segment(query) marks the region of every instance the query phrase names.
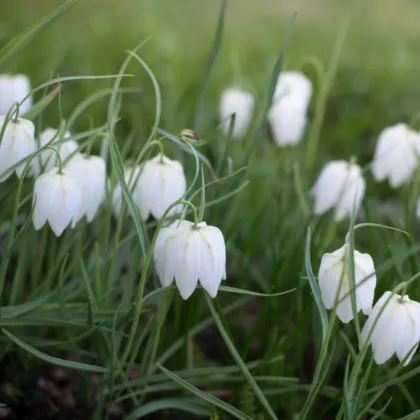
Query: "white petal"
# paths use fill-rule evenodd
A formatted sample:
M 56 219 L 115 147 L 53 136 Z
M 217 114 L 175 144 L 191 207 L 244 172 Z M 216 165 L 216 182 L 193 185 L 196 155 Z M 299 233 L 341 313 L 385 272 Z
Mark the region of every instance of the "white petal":
M 254 105 L 254 101 L 253 96 L 249 93 L 236 88 L 231 88 L 224 91 L 221 97 L 219 113 L 222 124 L 222 130 L 227 136 L 229 129 L 231 115 L 235 113 L 235 123 L 232 135 L 235 138 L 239 138 L 245 135 L 252 120 Z
M 372 173 L 377 181 L 381 181 L 386 178 L 389 178 L 390 185 L 395 188 L 411 180 L 418 164 L 418 160 L 416 150 L 418 141 L 418 134 L 411 130 L 404 124 L 401 123 L 387 128 L 382 131 L 378 139 L 375 155 L 372 164 Z
M 335 215 L 335 219 L 339 221 L 343 220 L 346 216 L 350 217 L 353 212 L 353 207 L 357 213 L 359 211 L 365 191 L 365 182 L 361 174 L 361 168 L 357 165 L 349 165 L 349 171 L 337 203 Z
M 203 227 L 200 227 L 199 231 L 203 244 L 201 248 L 201 265 L 199 279 L 201 285 L 209 294 L 214 299 L 216 296 L 222 279 L 226 277 L 226 250 L 223 235 L 219 229 L 211 226 L 207 226 Z
M 183 241 L 181 244 L 180 252 L 182 252 L 183 258 L 179 261 L 178 266 L 175 271 L 176 272 L 175 279 L 178 288 L 182 298 L 185 300 L 191 296 L 197 286 L 201 263 L 201 248 L 203 245 L 199 234 L 196 230 L 192 230 L 183 235 Z
M 298 143 L 302 140 L 305 131 L 306 123 L 306 108 L 299 102 L 298 102 L 291 97 L 285 97 L 273 105 L 270 110 L 268 118 L 272 132 L 273 138 L 277 145 L 282 146 L 294 145 Z
M 372 335 L 372 339 L 371 339 L 373 351 L 374 359 L 377 364 L 381 364 L 390 359 L 396 350 L 397 345 L 395 341 L 397 331 L 400 326 L 396 320 L 395 314 L 396 310 L 395 306 L 392 302 L 388 308 L 387 306 L 380 316 Z
M 371 311 L 373 303 L 376 284 L 376 278 L 373 260 L 369 254 L 363 254 L 355 251 L 354 259 L 355 263 L 355 279 L 357 287 L 356 290 L 357 302 L 365 315 L 369 315 Z
M 332 161 L 327 164 L 321 172 L 312 190 L 315 199 L 314 208 L 315 214 L 322 214 L 335 206 L 340 198 L 340 194 L 345 184 L 348 174 L 347 168 L 348 166 L 347 162 L 343 161 Z
M 292 97 L 296 100 L 300 102 L 305 113 L 308 107 L 310 100 L 312 92 L 312 85 L 310 81 L 303 73 L 291 71 L 281 72 L 278 78 L 275 91 L 273 97 L 273 102 L 274 104 L 281 100 L 285 97 Z
M 343 268 L 343 262 L 345 247 L 343 247 L 331 254 L 324 254 L 322 257 L 318 275 L 318 282 L 320 287 L 322 299 L 326 309 L 331 309 L 334 305 L 337 295 Z

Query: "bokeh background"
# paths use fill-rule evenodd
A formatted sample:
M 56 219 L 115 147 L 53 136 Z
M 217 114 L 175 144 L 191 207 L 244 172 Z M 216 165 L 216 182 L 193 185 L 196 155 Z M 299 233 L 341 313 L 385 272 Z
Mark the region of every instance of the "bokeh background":
M 285 68 L 302 68 L 310 74 L 312 70 L 304 64 L 308 57 L 315 56 L 327 65 L 339 27 L 345 16 L 350 15 L 352 20 L 342 56 L 339 70 L 327 111 L 327 119 L 337 119 L 339 114 L 346 127 L 337 132 L 327 124 L 323 134 L 326 148 L 333 144 L 347 149 L 342 152 L 362 153 L 384 125 L 407 119 L 419 110 L 420 69 L 418 39 L 420 28 L 418 24 L 419 3 L 414 0 L 362 0 L 350 2 L 326 0 L 272 1 L 229 0 L 223 45 L 210 87 L 208 106 L 211 115 L 216 116 L 216 102 L 222 88 L 233 83 L 245 84 L 259 98 L 264 96 L 270 74 L 294 10 L 298 10 L 299 14 L 285 61 Z M 163 120 L 165 128 L 176 130 L 188 125 L 207 62 L 216 25 L 220 0 L 83 0 L 72 10 L 49 28 L 39 37 L 3 71 L 27 72 L 35 85 L 58 73 L 62 75 L 115 73 L 121 64 L 127 50 L 150 37 L 140 54 L 151 67 L 162 87 L 163 99 Z M 3 1 L 0 7 L 1 14 L 0 39 L 4 42 L 64 2 L 56 0 L 18 0 L 11 2 Z M 63 110 L 74 105 L 84 95 L 94 90 L 110 85 L 109 81 L 72 82 L 63 92 Z M 136 84 L 145 90 L 145 94 L 130 103 L 130 111 L 147 118 L 148 103 L 142 103 L 151 88 L 143 71 L 136 69 L 137 78 L 126 83 Z M 174 112 L 174 103 L 183 103 Z

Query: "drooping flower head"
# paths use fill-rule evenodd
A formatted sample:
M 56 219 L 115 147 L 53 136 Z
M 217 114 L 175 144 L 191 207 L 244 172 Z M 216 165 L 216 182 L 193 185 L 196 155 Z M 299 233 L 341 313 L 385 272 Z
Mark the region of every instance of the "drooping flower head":
M 150 215 L 157 219 L 161 218 L 170 205 L 182 198 L 186 191 L 186 180 L 182 166 L 180 162 L 170 159 L 164 155 L 160 154 L 141 165 L 134 168 L 129 168 L 125 170 L 125 181 L 132 193 L 133 198 L 139 209 L 141 217 L 146 221 Z M 118 215 L 120 213 L 122 196 L 121 186 L 117 185 L 113 195 L 114 213 Z M 169 213 L 174 214 L 182 210 L 182 205 L 177 205 Z
M 323 169 L 320 174 L 311 191 L 315 199 L 314 208 L 314 213 L 319 215 L 324 213 L 331 209 L 335 208 L 335 220 L 340 221 L 352 215 L 354 206 L 357 213 L 361 206 L 365 191 L 365 183 L 360 166 L 352 162 L 340 161 L 330 161 Z
M 391 186 L 395 188 L 411 180 L 418 166 L 418 154 L 420 150 L 420 134 L 412 130 L 405 124 L 400 123 L 393 126 L 385 128 L 379 136 L 371 169 L 375 179 L 380 182 L 387 178 Z
M 34 229 L 38 230 L 42 228 L 47 221 L 57 237 L 61 235 L 65 229 L 70 223 L 73 228 L 80 218 L 83 195 L 82 185 L 77 178 L 65 170 L 61 171 L 57 168 L 53 169 L 39 176 L 35 182 L 33 198 L 35 202 L 33 216 Z
M 9 169 L 16 164 L 30 155 L 35 152 L 36 148 L 34 137 L 35 126 L 31 121 L 19 118 L 18 120 L 12 119 L 8 121 L 0 145 L 0 182 L 5 181 L 12 173 Z M 21 177 L 26 163 L 22 162 L 15 170 L 18 177 Z M 6 122 L 6 117 L 0 115 L 0 131 L 2 130 L 4 125 Z
M 364 345 L 368 338 L 369 332 L 373 328 L 369 341 L 372 345 L 373 355 L 374 359 L 377 364 L 381 364 L 387 361 L 395 353 L 400 361 L 407 357 L 405 361 L 404 365 L 408 364 L 412 358 L 418 346 L 420 338 L 420 304 L 409 299 L 408 295 L 402 296 L 387 291 L 376 303 L 362 330 L 360 346 Z
M 198 223 L 196 228 L 193 222 L 176 220 L 171 225 L 160 230 L 154 250 L 154 257 L 157 274 L 163 286 L 169 286 L 175 280 L 178 289 L 183 299 L 188 299 L 193 293 L 199 282 L 212 298 L 216 296 L 222 279 L 226 279 L 226 249 L 223 234 L 218 228 L 208 225 L 204 222 Z
M 327 253 L 322 256 L 318 277 L 319 284 L 323 301 L 326 308 L 332 309 L 337 301 L 336 314 L 342 322 L 346 323 L 353 319 L 354 315 L 352 310 L 351 299 L 349 292 L 351 290 L 349 265 L 346 259 L 346 254 L 349 250 L 347 244 L 332 253 Z M 355 292 L 357 312 L 361 310 L 368 316 L 372 308 L 376 283 L 376 278 L 373 260 L 369 254 L 364 254 L 354 250 L 355 283 L 356 287 Z
M 273 106 L 283 99 L 291 97 L 300 102 L 303 113 L 306 113 L 312 94 L 312 83 L 303 73 L 294 71 L 284 71 L 279 74 L 273 98 Z
M 63 163 L 70 155 L 75 153 L 78 147 L 77 142 L 73 141 L 75 140 L 63 141 L 72 135 L 67 131 L 62 134 L 55 129 L 51 128 L 47 128 L 39 135 L 38 146 L 38 150 L 51 142 L 51 147 L 55 147 L 58 152 Z M 33 161 L 33 175 L 38 176 L 42 171 L 47 172 L 58 165 L 57 155 L 53 150 L 47 149 L 38 154 L 36 158 Z
M 78 180 L 82 187 L 82 191 L 83 195 L 79 219 L 83 218 L 85 215 L 88 222 L 92 221 L 105 198 L 106 192 L 106 165 L 104 159 L 98 156 L 79 154 L 66 165 L 66 172 L 72 175 Z
M 31 86 L 29 78 L 25 75 L 21 74 L 12 75 L 4 74 L 0 76 L 0 115 L 6 115 L 13 104 L 21 102 L 31 91 Z M 29 96 L 20 106 L 19 111 L 19 115 L 22 115 L 28 111 L 32 106 L 32 98 Z
M 269 122 L 274 141 L 279 146 L 289 146 L 298 144 L 302 140 L 305 130 L 307 116 L 306 116 L 312 93 L 312 85 L 309 79 L 300 72 L 281 72 L 278 78 L 277 83 L 268 117 Z
M 306 114 L 303 110 L 300 102 L 295 100 L 293 97 L 287 97 L 280 100 L 270 108 L 268 118 L 271 128 L 272 135 L 275 142 L 278 146 L 286 146 L 295 145 L 299 143 L 303 137 L 306 125 Z
M 220 101 L 220 107 L 219 112 L 222 123 L 222 130 L 227 136 L 229 129 L 231 115 L 235 113 L 235 123 L 232 135 L 235 138 L 242 138 L 246 133 L 252 120 L 254 107 L 254 101 L 253 97 L 250 93 L 237 88 L 230 88 L 223 91 Z

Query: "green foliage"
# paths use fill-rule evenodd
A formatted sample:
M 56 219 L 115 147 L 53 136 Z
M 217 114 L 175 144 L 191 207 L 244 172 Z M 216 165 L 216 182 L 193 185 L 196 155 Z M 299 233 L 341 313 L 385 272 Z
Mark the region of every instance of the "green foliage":
M 93 224 L 81 223 L 57 239 L 47 227 L 36 233 L 31 224 L 33 179 L 0 183 L 1 298 L 0 366 L 5 366 L 5 384 L 14 389 L 12 401 L 40 367 L 52 365 L 76 371 L 88 417 L 102 419 L 117 405 L 129 420 L 145 417 L 167 418 L 179 411 L 197 417 L 217 419 L 417 418 L 420 398 L 418 383 L 420 356 L 416 355 L 407 368 L 393 360 L 379 367 L 372 362 L 369 346 L 359 350 L 357 337 L 366 317 L 358 314 L 356 324 L 343 325 L 323 306 L 316 279 L 321 255 L 341 246 L 350 230 L 350 246 L 373 256 L 378 276 L 377 297 L 411 279 L 408 291 L 412 299 L 420 300 L 420 286 L 414 277 L 420 269 L 419 229 L 414 214 L 420 187 L 419 173 L 409 186 L 396 190 L 374 182 L 368 170 L 379 130 L 398 121 L 414 121 L 420 109 L 420 78 L 417 71 L 417 39 L 408 30 L 379 36 L 360 22 L 365 18 L 354 15 L 348 27 L 343 13 L 324 27 L 299 15 L 290 34 L 291 13 L 278 21 L 251 19 L 253 29 L 240 27 L 228 2 L 221 2 L 220 12 L 204 3 L 181 2 L 177 10 L 167 1 L 113 8 L 112 3 L 80 3 L 40 36 L 38 31 L 78 2 L 68 2 L 53 14 L 31 27 L 17 11 L 23 0 L 16 4 L 2 5 L 2 15 L 11 25 L 0 29 L 2 70 L 28 73 L 36 86 L 35 105 L 25 116 L 35 121 L 38 134 L 44 127 L 66 124 L 80 144 L 107 158 L 111 185 L 124 181 L 123 164 L 146 159 L 161 141 L 166 154 L 183 162 L 191 188 L 186 198 L 205 213 L 205 220 L 223 231 L 227 244 L 228 278 L 213 302 L 199 288 L 187 302 L 180 299 L 175 287 L 161 288 L 153 269 L 151 250 L 160 224 L 142 220 L 127 185 L 123 183 L 124 209 L 118 221 L 112 216 L 111 195 Z M 406 230 L 409 236 L 372 226 L 353 231 L 355 222 L 335 224 L 330 215 L 312 216 L 310 189 L 320 168 L 331 159 L 349 159 L 353 154 L 364 167 L 367 189 L 361 220 Z M 276 148 L 264 121 L 273 90 L 272 82 L 279 68 L 303 70 L 313 80 L 315 88 L 305 140 L 294 148 Z M 233 83 L 250 88 L 257 100 L 257 114 L 250 133 L 240 142 L 224 136 L 218 130 L 218 100 L 222 90 Z M 192 128 L 198 138 L 181 139 L 179 133 Z M 52 2 L 45 2 L 36 13 L 45 13 Z M 29 39 L 32 44 L 13 57 Z M 192 218 L 191 208 L 186 209 L 186 218 Z

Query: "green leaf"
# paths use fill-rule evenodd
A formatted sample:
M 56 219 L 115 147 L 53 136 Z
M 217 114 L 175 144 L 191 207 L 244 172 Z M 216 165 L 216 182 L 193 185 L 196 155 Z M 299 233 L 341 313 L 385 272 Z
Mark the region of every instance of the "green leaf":
M 216 406 L 230 414 L 234 417 L 240 419 L 249 420 L 253 420 L 249 416 L 227 403 L 210 394 L 203 391 L 197 388 L 183 379 L 173 373 L 158 363 L 158 368 L 168 376 L 184 388 L 191 392 L 195 395 L 215 406 Z
M 154 401 L 149 402 L 136 409 L 127 416 L 126 415 L 125 420 L 133 420 L 141 418 L 153 413 L 157 411 L 167 410 L 171 409 L 184 411 L 192 414 L 196 416 L 203 416 L 208 417 L 212 414 L 212 410 L 203 406 L 203 404 L 196 400 L 191 398 L 167 398 L 165 399 L 158 399 Z
M 262 117 L 258 127 L 255 132 L 251 143 L 245 155 L 242 166 L 247 166 L 253 151 L 264 129 L 276 87 L 278 77 L 283 65 L 284 56 L 288 46 L 297 16 L 297 12 L 294 12 L 289 25 L 285 38 L 284 42 L 282 44 L 278 58 L 273 69 L 268 88 L 268 91 Z
M 206 299 L 216 325 L 222 337 L 232 356 L 258 399 L 267 412 L 270 418 L 277 420 L 277 417 L 264 395 L 262 391 L 253 377 L 249 371 L 246 365 L 239 354 L 225 329 L 219 316 L 215 308 L 209 295 L 205 292 Z
M 292 292 L 296 290 L 296 288 L 281 292 L 271 294 L 261 293 L 250 291 L 243 289 L 236 288 L 227 286 L 221 286 L 220 285 L 219 290 L 224 292 L 233 293 L 244 295 L 259 297 L 275 297 L 280 296 L 291 293 Z
M 200 91 L 199 96 L 198 102 L 192 125 L 193 131 L 197 131 L 199 123 L 199 119 L 203 110 L 205 102 L 208 86 L 215 64 L 219 51 L 220 51 L 223 33 L 224 21 L 227 0 L 222 0 L 222 2 L 219 14 L 215 37 L 207 66 L 206 71 Z
M 57 87 L 52 90 L 52 91 L 42 98 L 36 103 L 25 113 L 21 116 L 23 118 L 32 120 L 36 117 L 52 102 L 59 92 L 61 87 Z
M 308 228 L 306 241 L 305 252 L 305 264 L 307 275 L 318 310 L 320 316 L 322 328 L 322 337 L 324 341 L 328 327 L 328 315 L 322 300 L 319 288 L 312 270 L 311 256 L 310 252 L 311 240 L 311 236 L 310 229 Z
M 17 337 L 4 328 L 3 327 L 2 331 L 12 342 L 34 356 L 48 363 L 66 368 L 84 371 L 87 372 L 104 373 L 108 373 L 108 369 L 101 367 L 78 362 L 70 361 L 50 356 L 34 348 Z
M 15 37 L 0 50 L 0 63 L 1 63 L 15 54 L 20 50 L 24 48 L 39 32 L 50 24 L 56 19 L 68 11 L 81 0 L 71 0 L 55 10 L 50 14 L 39 21 Z

